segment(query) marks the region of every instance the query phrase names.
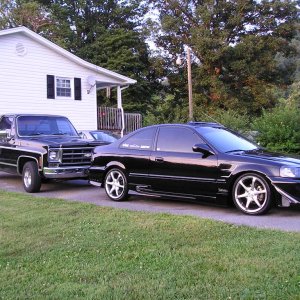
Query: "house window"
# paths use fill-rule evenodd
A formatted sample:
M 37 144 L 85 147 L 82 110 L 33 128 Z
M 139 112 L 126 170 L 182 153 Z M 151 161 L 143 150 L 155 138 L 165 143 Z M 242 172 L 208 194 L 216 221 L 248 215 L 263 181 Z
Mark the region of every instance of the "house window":
M 56 93 L 57 97 L 71 97 L 71 80 L 70 78 L 56 77 Z

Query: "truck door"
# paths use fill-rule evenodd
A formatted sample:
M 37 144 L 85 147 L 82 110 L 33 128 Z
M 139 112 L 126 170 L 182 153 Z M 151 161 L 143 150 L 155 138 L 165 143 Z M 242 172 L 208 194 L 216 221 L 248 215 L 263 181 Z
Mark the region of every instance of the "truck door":
M 0 170 L 11 173 L 17 173 L 17 162 L 15 156 L 15 150 L 14 136 L 12 136 L 13 118 L 14 117 L 8 116 L 3 116 L 0 120 Z

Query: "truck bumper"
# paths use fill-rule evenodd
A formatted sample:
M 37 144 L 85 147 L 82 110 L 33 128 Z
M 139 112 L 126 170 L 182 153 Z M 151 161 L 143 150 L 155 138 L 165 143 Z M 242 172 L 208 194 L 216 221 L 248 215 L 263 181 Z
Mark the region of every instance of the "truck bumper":
M 85 178 L 89 175 L 88 174 L 89 167 L 85 166 L 83 167 L 64 167 L 50 168 L 46 168 L 48 167 L 43 168 L 43 174 L 45 178 L 54 179 L 62 179 L 81 178 Z

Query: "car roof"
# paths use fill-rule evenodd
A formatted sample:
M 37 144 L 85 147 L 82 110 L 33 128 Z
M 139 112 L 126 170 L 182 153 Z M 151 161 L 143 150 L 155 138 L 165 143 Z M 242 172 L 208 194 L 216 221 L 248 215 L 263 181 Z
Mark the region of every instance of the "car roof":
M 158 124 L 145 127 L 141 128 L 140 129 L 152 127 L 170 127 L 174 126 L 187 127 L 193 127 L 191 128 L 200 127 L 208 127 L 221 128 L 225 128 L 225 126 L 219 123 L 215 122 L 197 122 L 191 121 L 193 122 L 183 123 L 185 124 L 179 123 L 174 123 Z

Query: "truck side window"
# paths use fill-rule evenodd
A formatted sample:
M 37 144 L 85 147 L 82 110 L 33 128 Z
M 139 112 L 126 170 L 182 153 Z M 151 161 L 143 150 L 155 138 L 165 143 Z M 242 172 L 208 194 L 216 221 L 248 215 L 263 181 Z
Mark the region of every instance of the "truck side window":
M 2 117 L 2 119 L 0 121 L 0 130 L 4 130 L 11 129 L 12 125 L 12 122 L 10 118 L 8 117 Z

